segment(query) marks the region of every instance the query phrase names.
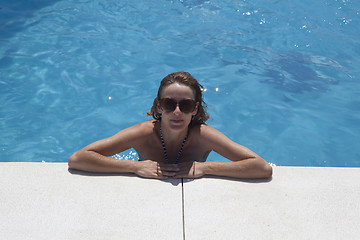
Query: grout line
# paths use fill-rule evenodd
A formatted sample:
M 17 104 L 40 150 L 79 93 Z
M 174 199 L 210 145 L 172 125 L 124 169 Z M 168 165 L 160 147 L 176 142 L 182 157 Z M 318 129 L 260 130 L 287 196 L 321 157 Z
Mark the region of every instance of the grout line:
M 184 186 L 183 182 L 184 184 L 183 178 L 181 179 L 182 191 L 182 218 L 183 234 L 183 240 L 185 240 L 185 212 L 184 207 L 185 209 L 184 203 L 185 199 L 184 201 Z

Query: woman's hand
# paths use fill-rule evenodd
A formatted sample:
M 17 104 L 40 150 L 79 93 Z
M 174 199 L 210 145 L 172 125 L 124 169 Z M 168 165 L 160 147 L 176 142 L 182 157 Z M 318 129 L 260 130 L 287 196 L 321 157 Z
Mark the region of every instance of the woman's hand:
M 179 172 L 180 168 L 175 164 L 169 164 L 159 163 L 155 161 L 149 160 L 145 160 L 143 161 L 138 161 L 136 165 L 137 165 L 135 173 L 139 176 L 147 178 L 164 179 L 162 180 L 167 179 L 170 177 L 175 177 L 178 172 Z
M 177 165 L 179 169 L 174 176 L 174 178 L 199 178 L 205 175 L 204 166 L 205 168 L 205 163 L 201 162 L 191 161 L 190 162 L 186 162 L 178 164 Z
M 149 160 L 145 160 L 143 161 L 138 161 L 135 173 L 139 176 L 147 178 L 161 179 L 164 180 L 170 177 L 177 178 L 199 178 L 205 175 L 204 170 L 204 163 L 194 161 L 177 164 L 171 164 L 159 163 L 155 161 Z

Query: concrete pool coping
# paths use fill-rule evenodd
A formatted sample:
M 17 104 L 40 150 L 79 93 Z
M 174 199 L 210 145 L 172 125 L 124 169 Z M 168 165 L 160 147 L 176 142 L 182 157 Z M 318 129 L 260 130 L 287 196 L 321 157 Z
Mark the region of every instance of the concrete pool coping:
M 128 174 L 93 174 L 68 170 L 66 163 L 3 163 L 0 166 L 1 185 L 0 228 L 1 239 L 358 239 L 360 235 L 358 224 L 360 220 L 360 168 L 274 167 L 273 179 L 268 180 L 243 180 L 209 177 L 198 179 L 171 180 L 163 181 L 141 178 Z

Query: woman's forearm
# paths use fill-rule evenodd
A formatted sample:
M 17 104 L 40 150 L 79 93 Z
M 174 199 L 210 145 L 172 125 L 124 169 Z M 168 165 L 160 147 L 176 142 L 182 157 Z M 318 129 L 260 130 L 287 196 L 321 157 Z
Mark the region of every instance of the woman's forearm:
M 203 163 L 204 171 L 205 175 L 213 175 L 230 177 L 239 178 L 270 178 L 272 175 L 272 167 L 266 162 L 262 159 L 253 158 L 249 158 L 244 160 L 231 162 L 207 162 Z
M 72 155 L 68 160 L 68 164 L 69 168 L 79 170 L 91 172 L 106 173 L 134 173 L 136 170 L 136 161 L 130 160 L 121 160 L 108 157 L 102 155 L 94 151 L 80 150 Z

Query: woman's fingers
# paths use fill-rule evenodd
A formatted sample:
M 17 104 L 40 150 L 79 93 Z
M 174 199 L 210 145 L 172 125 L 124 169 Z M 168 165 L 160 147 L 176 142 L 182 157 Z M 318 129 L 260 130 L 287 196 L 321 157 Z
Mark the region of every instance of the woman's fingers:
M 141 166 L 137 172 L 138 175 L 143 177 L 160 179 L 164 180 L 170 177 L 177 178 L 197 178 L 203 176 L 204 174 L 201 167 L 202 167 L 201 163 L 193 162 L 186 162 L 178 164 L 170 164 L 160 163 L 150 160 L 142 161 Z
M 179 164 L 179 166 L 180 170 L 178 171 L 174 177 L 177 178 L 198 178 L 203 176 L 204 174 L 202 168 L 202 163 L 199 163 L 195 161 L 191 162 L 186 162 Z
M 178 164 L 179 171 L 176 172 L 175 178 L 192 178 L 193 176 L 193 162 L 186 162 Z
M 176 165 L 178 164 L 159 164 L 158 167 L 158 171 L 159 175 L 170 177 L 172 177 L 176 175 L 176 173 L 181 169 Z
M 179 164 L 167 164 L 159 163 L 159 168 L 163 171 L 172 172 L 176 172 L 180 170 L 179 166 L 177 165 Z
M 151 160 L 145 160 L 137 163 L 138 167 L 137 166 L 136 174 L 142 177 L 149 178 L 166 179 L 166 176 L 163 176 L 161 169 L 160 171 L 159 163 L 156 162 Z

